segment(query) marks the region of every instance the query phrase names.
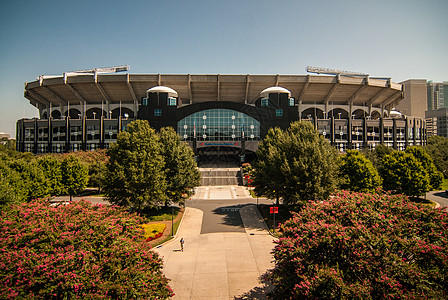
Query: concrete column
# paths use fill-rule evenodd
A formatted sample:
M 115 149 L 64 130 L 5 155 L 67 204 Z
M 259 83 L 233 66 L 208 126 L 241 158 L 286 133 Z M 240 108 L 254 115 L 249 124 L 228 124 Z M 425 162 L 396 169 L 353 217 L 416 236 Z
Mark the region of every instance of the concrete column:
M 407 117 L 405 120 L 405 136 L 404 134 L 405 138 L 405 145 L 404 149 L 405 149 L 409 146 L 408 127 L 409 129 L 408 124 L 409 121 Z
M 365 116 L 363 119 L 363 148 L 366 149 L 368 148 L 367 130 L 367 119 Z
M 82 119 L 82 125 L 81 123 L 82 131 L 82 142 L 81 149 L 85 151 L 87 150 L 87 134 L 88 136 L 86 122 L 86 117 L 85 115 Z
M 33 153 L 35 154 L 39 153 L 37 152 L 38 144 L 38 124 L 37 120 L 39 119 L 35 118 L 34 119 L 34 146 Z
M 335 143 L 335 127 L 334 116 L 331 116 L 330 119 L 331 120 L 330 127 L 330 141 L 331 145 L 334 145 Z
M 393 149 L 397 150 L 398 146 L 397 139 L 397 134 L 396 130 L 397 131 L 396 121 L 397 120 L 393 119 Z
M 66 118 L 66 136 L 65 147 L 65 151 L 66 153 L 70 151 L 70 118 L 68 113 L 68 116 Z
M 383 115 L 382 115 L 379 120 L 380 137 L 380 143 L 383 144 L 384 144 L 384 124 Z
M 52 143 L 52 122 L 53 118 L 50 116 L 48 120 L 48 134 L 47 149 L 47 153 L 51 153 Z
M 104 116 L 101 116 L 100 119 L 100 148 L 103 149 L 104 149 Z

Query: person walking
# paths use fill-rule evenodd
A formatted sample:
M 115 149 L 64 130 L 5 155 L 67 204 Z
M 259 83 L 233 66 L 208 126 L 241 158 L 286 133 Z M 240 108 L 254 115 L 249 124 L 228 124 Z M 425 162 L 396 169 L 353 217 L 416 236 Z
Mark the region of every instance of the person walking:
M 184 247 L 184 240 L 182 237 L 180 241 L 181 250 L 183 253 Z

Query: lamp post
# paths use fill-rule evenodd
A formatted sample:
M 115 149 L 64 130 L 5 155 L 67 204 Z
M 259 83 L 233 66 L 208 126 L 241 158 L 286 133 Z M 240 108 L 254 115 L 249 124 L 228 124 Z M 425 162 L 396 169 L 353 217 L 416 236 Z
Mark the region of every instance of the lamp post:
M 173 206 L 171 206 L 171 217 L 172 221 L 171 234 L 172 238 L 174 236 L 174 232 L 173 221 Z
M 275 234 L 275 228 L 276 230 L 275 221 L 275 213 L 276 215 L 275 210 L 275 202 L 274 204 L 273 219 L 273 234 Z

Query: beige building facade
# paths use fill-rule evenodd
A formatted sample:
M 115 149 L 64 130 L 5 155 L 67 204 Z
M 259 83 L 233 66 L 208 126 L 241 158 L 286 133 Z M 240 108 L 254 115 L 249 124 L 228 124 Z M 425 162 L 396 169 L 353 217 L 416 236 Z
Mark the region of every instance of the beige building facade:
M 403 85 L 404 97 L 402 101 L 396 106 L 396 110 L 407 116 L 417 117 L 424 119 L 426 110 L 428 109 L 427 104 L 427 83 L 426 79 L 410 79 L 400 83 Z

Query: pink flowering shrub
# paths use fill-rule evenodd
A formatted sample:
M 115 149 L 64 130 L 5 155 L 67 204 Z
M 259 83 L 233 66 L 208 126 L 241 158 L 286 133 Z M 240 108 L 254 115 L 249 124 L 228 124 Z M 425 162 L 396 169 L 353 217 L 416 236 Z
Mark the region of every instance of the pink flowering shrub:
M 448 214 L 446 210 L 418 206 L 401 195 L 348 193 L 343 191 L 333 199 L 319 203 L 310 203 L 299 213 L 282 225 L 284 232 L 273 252 L 275 259 L 275 267 L 265 275 L 265 279 L 270 280 L 275 287 L 272 297 L 276 299 L 436 299 L 448 299 Z
M 157 254 L 150 250 L 150 245 L 142 239 L 143 231 L 140 226 L 143 222 L 142 218 L 135 214 L 130 214 L 119 208 L 99 205 L 93 206 L 85 200 L 51 208 L 47 203 L 39 202 L 26 203 L 14 206 L 10 210 L 1 212 L 0 225 L 0 299 L 76 299 L 166 299 L 174 295 L 168 285 L 168 281 L 162 273 L 162 263 Z

